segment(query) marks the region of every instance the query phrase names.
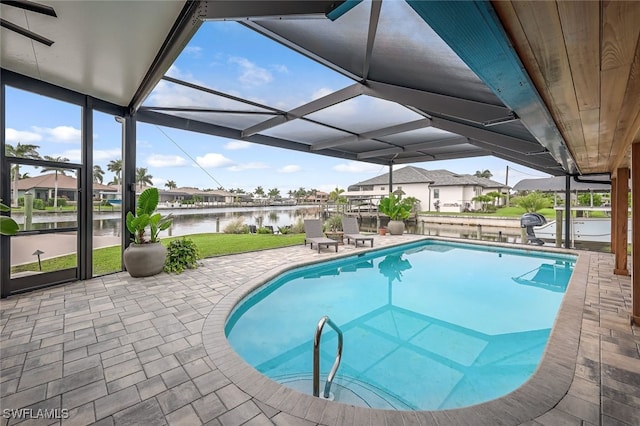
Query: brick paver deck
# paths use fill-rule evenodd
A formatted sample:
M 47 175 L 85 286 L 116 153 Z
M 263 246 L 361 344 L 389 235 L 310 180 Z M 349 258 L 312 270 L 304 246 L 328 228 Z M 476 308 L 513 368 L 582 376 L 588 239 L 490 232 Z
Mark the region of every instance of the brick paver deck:
M 334 250 L 313 251 L 303 245 L 281 249 L 207 259 L 199 268 L 179 275 L 161 274 L 152 278 L 134 279 L 125 272 L 10 297 L 0 301 L 1 349 L 0 380 L 2 424 L 13 424 L 26 420 L 25 424 L 149 424 L 220 425 L 407 424 L 432 424 L 627 425 L 640 425 L 640 330 L 629 325 L 628 315 L 631 308 L 629 277 L 613 276 L 613 255 L 582 251 L 568 295 L 572 302 L 564 306 L 545 357 L 545 364 L 519 396 L 531 395 L 529 405 L 516 398 L 504 398 L 499 403 L 442 412 L 400 412 L 368 409 L 328 402 L 292 391 L 264 378 L 230 353 L 220 327 L 238 298 L 267 277 L 292 265 L 336 257 Z M 417 239 L 415 235 L 376 237 L 374 248 Z M 340 246 L 339 256 L 369 249 Z M 28 419 L 45 414 L 62 416 L 63 420 Z

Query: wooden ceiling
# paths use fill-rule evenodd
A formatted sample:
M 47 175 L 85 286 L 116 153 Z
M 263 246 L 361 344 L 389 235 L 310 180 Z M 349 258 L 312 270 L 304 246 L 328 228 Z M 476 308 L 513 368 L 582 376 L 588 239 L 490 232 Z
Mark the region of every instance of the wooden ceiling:
M 630 143 L 640 143 L 640 1 L 565 1 L 536 2 L 510 1 L 493 1 L 492 3 L 524 66 L 562 133 L 582 174 L 608 172 L 614 173 L 617 168 L 630 166 Z

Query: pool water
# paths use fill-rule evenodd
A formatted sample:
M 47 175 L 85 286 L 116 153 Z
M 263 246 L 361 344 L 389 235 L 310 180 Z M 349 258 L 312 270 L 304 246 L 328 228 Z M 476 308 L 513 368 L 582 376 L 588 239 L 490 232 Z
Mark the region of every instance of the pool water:
M 520 387 L 535 371 L 542 355 L 576 260 L 576 256 L 443 242 L 428 241 L 368 253 L 296 269 L 273 280 L 251 294 L 240 303 L 227 321 L 226 332 L 230 344 L 247 362 L 271 379 L 311 395 L 313 342 L 316 324 L 326 314 L 340 327 L 344 335 L 343 358 L 331 391 L 337 400 L 355 405 L 402 410 L 434 410 L 464 407 L 500 397 Z M 321 344 L 321 390 L 335 357 L 338 334 L 325 326 Z

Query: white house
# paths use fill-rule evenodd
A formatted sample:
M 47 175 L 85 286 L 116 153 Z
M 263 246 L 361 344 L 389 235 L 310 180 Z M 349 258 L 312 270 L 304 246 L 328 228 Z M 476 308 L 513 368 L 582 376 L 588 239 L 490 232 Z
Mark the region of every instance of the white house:
M 414 197 L 420 200 L 419 211 L 461 212 L 467 210 L 477 210 L 482 208 L 482 204 L 471 200 L 476 197 L 493 191 L 507 194 L 508 186 L 492 180 L 467 174 L 458 174 L 445 170 L 429 170 L 412 166 L 408 166 L 393 171 L 393 187 L 389 189 L 389 173 L 384 174 L 355 184 L 348 187 L 348 191 L 343 194 L 349 198 L 353 204 L 372 202 L 376 205 L 380 198 L 398 190 L 402 191 L 404 197 Z M 497 205 L 501 204 L 504 200 L 497 200 Z

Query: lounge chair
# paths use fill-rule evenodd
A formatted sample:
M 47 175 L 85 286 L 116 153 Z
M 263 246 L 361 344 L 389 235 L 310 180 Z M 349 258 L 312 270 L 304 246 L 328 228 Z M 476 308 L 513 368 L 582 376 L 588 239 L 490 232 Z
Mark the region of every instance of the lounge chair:
M 372 248 L 374 238 L 371 236 L 367 236 L 360 234 L 358 223 L 356 217 L 344 216 L 342 218 L 342 225 L 345 239 L 346 237 L 348 245 L 352 239 L 357 248 L 358 241 L 366 242 L 364 241 L 370 241 Z
M 333 245 L 337 253 L 338 249 L 338 241 L 328 238 L 323 235 L 322 228 L 322 222 L 318 219 L 304 219 L 305 241 L 305 247 L 307 242 L 311 244 L 311 249 L 313 249 L 313 245 L 316 244 L 319 252 L 320 252 L 321 245 L 328 248 Z

